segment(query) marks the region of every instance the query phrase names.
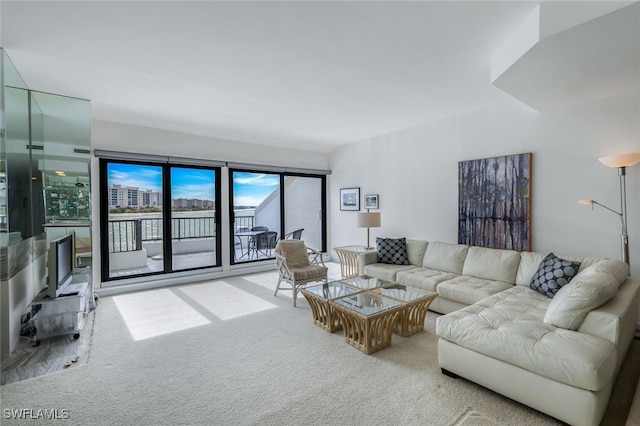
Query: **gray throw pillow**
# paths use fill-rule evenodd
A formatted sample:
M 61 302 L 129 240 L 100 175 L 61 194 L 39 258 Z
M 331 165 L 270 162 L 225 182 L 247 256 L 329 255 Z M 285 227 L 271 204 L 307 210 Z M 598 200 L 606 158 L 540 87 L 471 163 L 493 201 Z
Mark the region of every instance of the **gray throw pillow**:
M 533 276 L 530 283 L 531 288 L 551 298 L 577 274 L 581 263 L 562 259 L 550 253 L 541 262 L 536 272 Z
M 406 248 L 406 238 L 393 239 L 391 238 L 377 238 L 376 241 L 378 263 L 382 263 L 398 265 L 409 265 L 408 255 Z

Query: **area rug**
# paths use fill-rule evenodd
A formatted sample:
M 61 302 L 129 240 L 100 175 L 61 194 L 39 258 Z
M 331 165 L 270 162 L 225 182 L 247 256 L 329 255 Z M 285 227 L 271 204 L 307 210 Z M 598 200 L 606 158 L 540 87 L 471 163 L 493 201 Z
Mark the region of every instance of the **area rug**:
M 294 309 L 287 293 L 272 296 L 276 274 L 269 272 L 134 294 L 102 298 L 95 312 L 93 336 L 88 361 L 82 367 L 2 386 L 3 424 L 24 423 L 7 414 L 27 410 L 32 413 L 58 413 L 58 424 L 126 425 L 448 425 L 480 426 L 491 425 L 558 425 L 556 420 L 463 379 L 453 379 L 442 374 L 438 368 L 435 329 L 435 314 L 429 312 L 425 331 L 407 338 L 394 335 L 391 346 L 368 356 L 346 343 L 341 331 L 331 334 L 313 324 L 310 308 L 302 297 Z

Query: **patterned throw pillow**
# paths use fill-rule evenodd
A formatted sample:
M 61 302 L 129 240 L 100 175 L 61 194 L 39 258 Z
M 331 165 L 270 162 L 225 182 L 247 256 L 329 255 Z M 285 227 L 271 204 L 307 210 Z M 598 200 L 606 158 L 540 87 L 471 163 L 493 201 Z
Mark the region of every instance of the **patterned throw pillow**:
M 391 238 L 377 238 L 376 241 L 378 262 L 382 263 L 398 265 L 409 265 L 409 262 L 406 247 L 406 238 L 393 239 Z
M 572 278 L 577 274 L 581 263 L 562 259 L 550 252 L 542 261 L 539 266 L 537 271 L 533 276 L 530 283 L 531 288 L 551 298 L 558 292 L 560 288 L 569 283 Z

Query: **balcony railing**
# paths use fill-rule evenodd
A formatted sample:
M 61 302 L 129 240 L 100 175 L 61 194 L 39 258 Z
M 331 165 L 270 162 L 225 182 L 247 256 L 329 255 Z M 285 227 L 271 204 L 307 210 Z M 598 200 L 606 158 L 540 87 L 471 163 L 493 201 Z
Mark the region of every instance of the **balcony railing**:
M 161 241 L 163 236 L 162 218 L 140 218 L 138 219 L 108 221 L 109 249 L 109 253 L 123 252 L 141 250 L 143 243 L 148 242 Z M 216 238 L 216 230 L 215 217 L 182 218 L 174 218 L 171 220 L 172 240 L 184 240 L 191 239 L 212 238 Z
M 163 236 L 162 218 L 136 218 L 138 219 L 116 220 L 108 221 L 109 252 L 114 253 L 141 250 L 143 243 L 161 241 Z M 181 240 L 211 238 L 216 238 L 216 224 L 214 216 L 183 218 L 171 218 L 172 240 Z M 235 229 L 250 228 L 254 226 L 254 216 L 236 216 L 235 221 Z

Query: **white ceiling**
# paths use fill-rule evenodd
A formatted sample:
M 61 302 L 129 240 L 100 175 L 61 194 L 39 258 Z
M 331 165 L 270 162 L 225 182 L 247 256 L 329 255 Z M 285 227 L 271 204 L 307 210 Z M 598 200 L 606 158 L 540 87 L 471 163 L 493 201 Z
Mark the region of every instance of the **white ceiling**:
M 328 152 L 339 145 L 372 137 L 503 102 L 511 97 L 490 83 L 491 57 L 533 12 L 538 3 L 525 1 L 419 2 L 320 2 L 124 1 L 45 2 L 1 1 L 1 42 L 29 88 L 92 100 L 92 118 L 256 143 Z M 604 4 L 602 14 L 631 2 L 565 2 L 554 19 L 569 15 L 586 5 Z M 531 76 L 521 78 L 510 75 L 506 83 L 517 91 Z M 566 55 L 571 55 L 572 45 L 565 45 Z M 639 60 L 623 66 L 637 66 Z

